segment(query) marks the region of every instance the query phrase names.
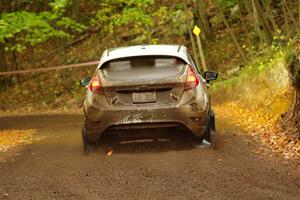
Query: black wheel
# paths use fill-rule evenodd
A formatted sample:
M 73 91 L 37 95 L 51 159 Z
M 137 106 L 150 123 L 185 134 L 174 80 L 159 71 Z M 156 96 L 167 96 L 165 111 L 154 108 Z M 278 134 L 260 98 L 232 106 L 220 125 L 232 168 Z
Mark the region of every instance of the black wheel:
M 82 126 L 82 133 L 83 147 L 83 151 L 86 155 L 87 154 L 91 151 L 91 145 L 92 145 L 89 141 L 87 135 L 87 130 L 85 122 L 84 122 Z
M 193 146 L 198 147 L 208 147 L 214 149 L 215 147 L 215 134 L 216 130 L 215 125 L 215 116 L 213 111 L 210 111 L 209 117 L 208 117 L 205 130 L 203 137 L 196 139 L 200 142 Z
M 87 130 L 87 126 L 85 120 L 83 123 L 82 129 L 82 133 L 83 147 L 84 153 L 89 153 L 93 150 L 95 150 L 96 145 L 99 144 L 99 141 L 101 137 L 99 136 L 102 134 L 96 135 L 98 134 L 94 135 L 88 135 Z
M 206 132 L 203 139 L 203 143 L 207 143 L 207 145 L 213 149 L 215 148 L 215 136 L 216 132 L 215 123 L 215 115 L 213 111 L 211 109 L 210 113 L 207 126 Z

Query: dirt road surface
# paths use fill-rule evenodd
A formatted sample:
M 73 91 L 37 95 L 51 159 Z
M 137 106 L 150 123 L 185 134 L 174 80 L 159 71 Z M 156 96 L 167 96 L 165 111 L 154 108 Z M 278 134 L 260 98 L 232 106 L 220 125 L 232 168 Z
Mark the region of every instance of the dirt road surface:
M 18 152 L 12 151 L 0 153 L 0 157 L 6 156 L 6 162 L 0 162 L 0 199 L 18 199 L 22 200 L 33 199 L 82 199 L 160 199 L 183 200 L 187 199 L 224 200 L 232 199 L 259 200 L 273 199 L 300 200 L 300 182 L 299 167 L 288 166 L 271 159 L 262 159 L 252 152 L 252 147 L 236 134 L 236 130 L 227 126 L 223 119 L 218 119 L 217 123 L 218 129 L 217 145 L 215 150 L 193 147 L 191 139 L 185 136 L 183 131 L 169 131 L 169 136 L 163 140 L 130 140 L 125 137 L 110 138 L 98 147 L 90 155 L 84 155 L 82 151 L 82 145 L 80 132 L 82 119 L 81 115 L 43 115 L 0 117 L 0 129 L 37 129 L 37 136 L 43 139 L 21 148 Z M 107 156 L 108 147 L 112 147 L 113 152 L 111 156 Z

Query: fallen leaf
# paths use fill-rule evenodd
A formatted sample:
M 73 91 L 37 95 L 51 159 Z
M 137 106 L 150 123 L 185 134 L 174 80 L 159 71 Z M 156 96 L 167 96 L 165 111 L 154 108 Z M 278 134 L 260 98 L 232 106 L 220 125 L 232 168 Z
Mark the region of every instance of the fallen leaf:
M 108 150 L 107 156 L 111 156 L 113 153 L 113 151 L 110 147 Z

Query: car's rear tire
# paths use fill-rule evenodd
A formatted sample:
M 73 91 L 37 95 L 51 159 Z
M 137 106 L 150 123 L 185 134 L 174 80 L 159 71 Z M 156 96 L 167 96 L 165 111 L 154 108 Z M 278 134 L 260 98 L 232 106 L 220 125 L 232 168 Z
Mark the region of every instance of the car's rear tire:
M 216 140 L 215 137 L 216 133 L 215 122 L 215 116 L 213 111 L 211 110 L 208 117 L 204 133 L 203 137 L 195 139 L 200 142 L 193 146 L 197 147 L 208 147 L 214 149 L 215 147 Z
M 82 133 L 83 149 L 83 153 L 87 154 L 89 153 L 91 149 L 91 145 L 88 140 L 86 128 L 86 124 L 84 123 L 83 122 L 82 129 Z
M 82 126 L 82 132 L 83 148 L 83 152 L 86 154 L 90 153 L 92 150 L 94 146 L 98 141 L 96 140 L 91 140 L 88 136 L 87 131 L 87 127 L 85 121 Z
M 215 136 L 216 134 L 215 119 L 215 115 L 213 111 L 211 109 L 209 119 L 209 126 L 208 124 L 209 128 L 207 130 L 206 134 L 204 136 L 204 140 L 208 141 L 210 143 L 210 147 L 213 149 L 215 148 L 216 140 Z

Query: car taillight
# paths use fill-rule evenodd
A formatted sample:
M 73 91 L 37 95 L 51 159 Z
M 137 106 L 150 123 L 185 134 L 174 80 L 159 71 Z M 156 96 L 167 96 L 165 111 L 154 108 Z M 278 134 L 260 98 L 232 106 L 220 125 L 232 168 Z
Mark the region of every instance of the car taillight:
M 193 88 L 197 87 L 199 83 L 199 79 L 191 66 L 188 69 L 187 77 L 185 85 L 185 90 L 193 89 Z
M 100 79 L 98 75 L 96 74 L 95 74 L 90 83 L 90 87 L 89 85 L 90 91 L 91 91 L 95 93 L 101 94 L 102 93 L 102 89 Z

